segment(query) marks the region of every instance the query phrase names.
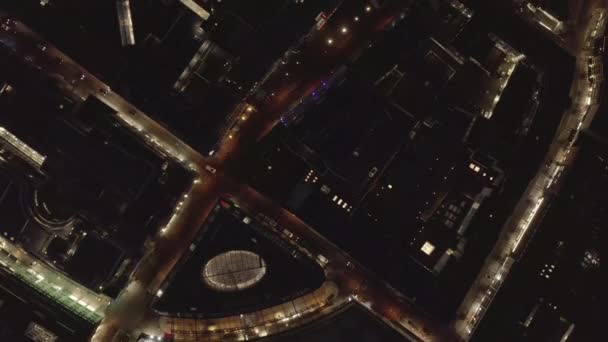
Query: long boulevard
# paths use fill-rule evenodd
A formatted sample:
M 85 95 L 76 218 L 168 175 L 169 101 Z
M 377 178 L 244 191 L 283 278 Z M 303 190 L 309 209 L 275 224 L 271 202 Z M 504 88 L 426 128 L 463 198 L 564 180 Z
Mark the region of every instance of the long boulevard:
M 196 174 L 188 191 L 184 193 L 171 218 L 159 231 L 154 248 L 141 261 L 126 287 L 108 309 L 104 318 L 92 337 L 92 341 L 111 341 L 120 330 L 132 331 L 144 323 L 151 299 L 187 248 L 219 198 L 220 194 L 231 194 L 253 213 L 262 212 L 298 235 L 312 256 L 322 254 L 330 260 L 325 269 L 329 281 L 336 284 L 338 294 L 327 307 L 338 308 L 346 301 L 356 300 L 380 318 L 413 340 L 442 341 L 439 326 L 396 291 L 374 276 L 295 216 L 249 187 L 224 175 L 221 161 L 228 160 L 234 165 L 237 156 L 242 155 L 241 146 L 248 146 L 248 139 L 256 140 L 271 129 L 278 120 L 281 110 L 274 111 L 275 115 L 257 116 L 256 120 L 249 120 L 243 124 L 239 135 L 227 137 L 218 154 L 223 158 L 206 159 L 183 142 L 114 92 L 106 85 L 18 21 L 14 21 L 14 31 L 1 34 L 0 41 L 15 54 L 31 61 L 46 72 L 60 77 L 75 99 L 82 101 L 89 96 L 95 96 L 116 111 L 117 118 L 130 130 L 162 155 L 175 160 Z M 255 335 L 257 329 L 244 324 L 235 338 Z M 297 89 L 291 89 L 287 99 L 299 98 L 298 91 L 310 88 L 305 85 Z M 219 170 L 214 174 L 204 171 L 209 164 Z M 332 310 L 319 310 L 316 319 L 328 314 Z M 43 52 L 37 47 L 41 44 L 47 47 Z M 332 63 L 326 63 L 325 67 L 333 67 Z M 377 27 L 373 23 L 367 26 L 371 28 Z M 378 20 L 386 19 L 379 15 Z
M 551 200 L 551 194 L 557 190 L 562 176 L 573 161 L 574 143 L 579 132 L 588 126 L 597 111 L 603 74 L 601 67 L 595 69 L 596 74 L 590 75 L 588 65 L 589 58 L 593 58 L 601 65 L 601 56 L 595 56 L 592 47 L 595 40 L 604 39 L 607 16 L 604 1 L 589 1 L 585 7 L 586 11 L 577 15 L 576 29 L 570 39 L 570 45 L 576 53 L 576 65 L 574 79 L 571 89 L 572 104 L 563 116 L 557 131 L 545 159 L 545 163 L 530 182 L 513 213 L 503 227 L 497 242 L 458 310 L 453 327 L 455 334 L 462 340 L 468 340 L 476 329 L 514 265 L 523 252 L 545 209 Z M 595 81 L 589 81 L 592 77 Z

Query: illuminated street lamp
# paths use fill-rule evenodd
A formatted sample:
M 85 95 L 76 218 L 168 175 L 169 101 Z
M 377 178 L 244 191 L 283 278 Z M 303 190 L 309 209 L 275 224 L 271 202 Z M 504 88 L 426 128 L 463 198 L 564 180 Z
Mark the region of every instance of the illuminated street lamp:
M 359 21 L 359 17 L 357 16 L 355 16 L 354 19 L 355 22 L 358 22 Z
M 348 32 L 348 28 L 346 26 L 342 26 L 340 30 L 341 33 L 343 34 L 347 34 Z
M 367 13 L 371 12 L 372 8 L 372 7 L 368 5 L 368 6 L 365 7 L 365 12 Z
M 334 41 L 332 38 L 328 38 L 327 41 L 326 41 L 328 45 L 333 45 Z

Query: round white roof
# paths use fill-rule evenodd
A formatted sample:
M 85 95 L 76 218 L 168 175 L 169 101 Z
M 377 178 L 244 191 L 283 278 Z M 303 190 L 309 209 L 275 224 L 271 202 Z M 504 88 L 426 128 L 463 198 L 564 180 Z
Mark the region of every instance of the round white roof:
M 202 280 L 206 285 L 215 290 L 225 292 L 231 292 L 243 290 L 251 287 L 258 283 L 264 276 L 266 272 L 266 263 L 260 256 L 252 252 L 243 250 L 233 250 L 218 255 L 210 259 L 204 266 L 202 270 Z

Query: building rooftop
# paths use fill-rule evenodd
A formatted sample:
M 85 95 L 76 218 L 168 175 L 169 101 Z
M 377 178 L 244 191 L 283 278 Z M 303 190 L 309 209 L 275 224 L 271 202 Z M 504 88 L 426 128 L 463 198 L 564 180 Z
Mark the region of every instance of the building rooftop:
M 199 317 L 221 317 L 259 310 L 288 301 L 303 294 L 311 292 L 320 287 L 325 276 L 317 264 L 267 229 L 259 219 L 248 216 L 227 200 L 221 200 L 214 209 L 213 217 L 204 224 L 199 235 L 191 245 L 188 254 L 182 258 L 178 267 L 163 286 L 162 297 L 157 300 L 154 308 L 165 315 L 172 316 L 183 314 Z
M 205 265 L 202 270 L 202 280 L 210 287 L 216 290 L 230 292 L 238 291 L 246 289 L 256 285 L 264 276 L 266 272 L 266 262 L 258 255 L 252 252 L 241 250 L 235 250 L 222 253 L 210 259 Z
M 190 341 L 199 340 L 334 341 L 467 340 L 479 326 L 473 340 L 594 340 L 601 327 L 607 211 L 605 196 L 608 189 L 608 127 L 603 92 L 607 13 L 598 1 L 565 5 L 563 0 L 496 1 L 478 0 L 329 0 L 40 1 L 27 0 L 3 5 L 0 22 L 0 340 L 86 340 Z

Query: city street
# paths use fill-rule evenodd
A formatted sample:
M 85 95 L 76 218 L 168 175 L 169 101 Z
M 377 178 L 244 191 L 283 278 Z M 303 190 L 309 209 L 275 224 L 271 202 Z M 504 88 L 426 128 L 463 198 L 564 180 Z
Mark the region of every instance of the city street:
M 559 186 L 561 176 L 573 160 L 573 145 L 579 132 L 588 126 L 595 114 L 599 100 L 599 89 L 601 85 L 589 79 L 602 80 L 601 68 L 597 68 L 597 74 L 589 75 L 587 66 L 590 57 L 600 57 L 597 63 L 601 63 L 601 56 L 594 56 L 591 42 L 597 39 L 603 39 L 606 22 L 606 10 L 602 1 L 590 1 L 585 8 L 585 13 L 577 13 L 576 18 L 583 22 L 577 22 L 571 41 L 572 49 L 576 49 L 577 60 L 574 80 L 571 90 L 572 106 L 562 115 L 562 120 L 547 154 L 544 165 L 530 182 L 525 193 L 521 198 L 512 215 L 503 227 L 497 242 L 458 310 L 457 317 L 453 327 L 456 335 L 463 340 L 468 340 L 481 320 L 513 266 L 524 250 L 547 206 L 551 200 L 551 195 Z
M 40 67 L 42 72 L 57 76 L 75 100 L 81 101 L 93 95 L 115 110 L 119 121 L 159 154 L 176 161 L 195 174 L 190 188 L 182 194 L 172 216 L 159 230 L 154 247 L 141 261 L 132 275 L 128 285 L 108 308 L 104 318 L 92 337 L 92 341 L 111 341 L 119 331 L 132 331 L 161 334 L 176 324 L 181 331 L 193 325 L 187 320 L 162 318 L 150 313 L 150 303 L 194 238 L 221 195 L 228 194 L 251 216 L 262 213 L 276 221 L 278 227 L 289 229 L 299 241 L 284 237 L 316 260 L 320 254 L 328 259 L 325 284 L 314 293 L 299 298 L 302 307 L 311 309 L 287 314 L 284 306 L 269 308 L 261 316 L 275 318 L 261 330 L 259 320 L 243 319 L 247 316 L 255 317 L 257 313 L 216 319 L 194 326 L 196 334 L 224 336 L 223 326 L 228 327 L 234 339 L 254 337 L 283 331 L 325 316 L 354 300 L 412 340 L 431 341 L 453 340 L 455 333 L 459 339 L 468 340 L 531 236 L 539 217 L 550 200 L 549 195 L 559 184 L 560 176 L 572 160 L 573 130 L 574 136 L 588 125 L 596 111 L 600 84 L 591 84 L 587 72 L 588 58 L 593 56 L 587 42 L 604 36 L 606 12 L 597 10 L 603 4 L 595 0 L 580 17 L 587 21 L 587 25 L 577 25 L 576 35 L 582 35 L 582 44 L 576 44 L 577 68 L 571 93 L 572 106 L 563 116 L 562 121 L 545 160 L 545 165 L 530 183 L 511 217 L 504 226 L 496 244 L 458 311 L 458 318 L 453 327 L 447 327 L 430 317 L 407 298 L 381 280 L 293 214 L 233 176 L 240 169 L 243 157 L 255 143 L 271 130 L 291 103 L 303 97 L 359 46 L 350 41 L 341 45 L 334 42 L 335 35 L 310 38 L 329 49 L 345 49 L 328 55 L 328 60 L 310 69 L 291 74 L 289 84 L 273 87 L 270 100 L 250 103 L 251 107 L 242 106 L 220 143 L 214 156 L 207 159 L 114 92 L 105 84 L 20 22 L 13 21 L 13 31 L 0 31 L 0 43 L 16 55 Z M 367 44 L 367 39 L 392 13 L 382 13 L 374 17 L 376 21 L 365 24 L 368 30 L 359 43 Z M 269 79 L 269 84 L 285 84 L 275 79 L 286 75 L 280 70 Z M 239 130 L 232 129 L 238 123 Z
M 160 154 L 175 160 L 196 174 L 189 191 L 184 193 L 171 218 L 160 230 L 153 250 L 143 258 L 133 274 L 129 284 L 109 307 L 103 320 L 92 337 L 92 341 L 110 341 L 121 330 L 130 331 L 149 324 L 143 320 L 149 318 L 148 307 L 153 296 L 185 251 L 221 194 L 230 194 L 252 213 L 262 212 L 300 237 L 311 256 L 324 255 L 328 260 L 327 269 L 328 281 L 336 285 L 338 295 L 333 297 L 330 308 L 338 308 L 347 301 L 356 300 L 380 318 L 413 340 L 441 341 L 441 328 L 406 298 L 363 268 L 338 248 L 292 214 L 246 185 L 228 178 L 223 172 L 222 162 L 230 161 L 233 166 L 246 148 L 265 134 L 278 122 L 282 107 L 277 104 L 272 105 L 274 115 L 259 115 L 257 120 L 246 120 L 237 134 L 226 136 L 219 153 L 223 158 L 206 159 L 168 131 L 115 93 L 106 85 L 21 23 L 13 20 L 14 32 L 0 32 L 0 42 L 18 55 L 41 67 L 44 72 L 58 76 L 65 82 L 65 88 L 70 89 L 74 99 L 81 101 L 88 96 L 95 96 L 116 111 L 120 121 Z M 299 98 L 311 87 L 306 86 L 290 90 L 290 100 Z M 252 335 L 256 328 L 243 322 L 242 333 Z M 317 310 L 313 318 L 321 318 L 333 310 Z M 218 170 L 213 174 L 205 169 L 210 165 Z M 330 68 L 338 62 L 338 58 L 324 66 Z M 378 30 L 378 26 L 373 23 L 367 25 L 371 30 Z M 378 15 L 377 20 L 386 21 L 387 15 Z M 280 102 L 285 106 L 289 104 L 289 99 Z M 348 55 L 345 50 L 338 56 Z M 311 316 L 301 316 L 309 321 Z

